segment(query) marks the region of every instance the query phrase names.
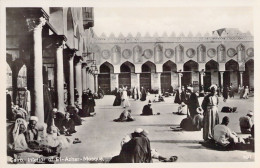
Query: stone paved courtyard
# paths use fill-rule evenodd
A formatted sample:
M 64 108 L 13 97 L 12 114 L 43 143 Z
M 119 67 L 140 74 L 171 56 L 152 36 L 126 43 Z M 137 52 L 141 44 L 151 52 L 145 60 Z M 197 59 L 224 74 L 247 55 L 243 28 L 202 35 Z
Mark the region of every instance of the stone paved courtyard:
M 202 131 L 190 132 L 183 131 L 181 132 L 175 132 L 170 129 L 170 126 L 178 126 L 185 116 L 173 115 L 172 112 L 177 111 L 177 104 L 173 104 L 174 97 L 165 98 L 165 102 L 155 103 L 152 104 L 155 113 L 160 112 L 162 115 L 146 116 L 140 116 L 143 105 L 147 103 L 130 99 L 132 115 L 137 121 L 123 123 L 113 122 L 113 119 L 117 118 L 124 109 L 121 107 L 113 107 L 114 96 L 108 95 L 101 99 L 96 101 L 96 111 L 97 115 L 95 117 L 85 118 L 81 126 L 76 127 L 77 131 L 70 139 L 79 138 L 83 143 L 74 144 L 68 149 L 64 149 L 61 154 L 61 157 L 65 157 L 78 158 L 87 157 L 91 158 L 112 157 L 119 154 L 120 150 L 120 142 L 125 135 L 132 132 L 138 127 L 149 130 L 149 138 L 151 142 L 151 147 L 156 149 L 161 154 L 168 157 L 174 155 L 178 156 L 178 162 L 235 162 L 254 161 L 254 153 L 251 151 L 217 151 L 202 146 L 199 142 L 202 141 Z M 230 117 L 230 122 L 229 127 L 240 135 L 240 130 L 238 124 L 239 117 L 246 114 L 249 110 L 253 110 L 253 96 L 246 100 L 239 99 L 237 95 L 235 99 L 229 99 L 225 104 L 220 97 L 219 112 L 223 106 L 238 107 L 237 113 L 220 113 L 220 121 L 226 115 Z M 147 98 L 152 99 L 155 95 L 151 95 Z M 200 97 L 200 102 L 203 100 Z M 246 137 L 248 135 L 242 135 Z M 158 162 L 155 159 L 154 162 Z

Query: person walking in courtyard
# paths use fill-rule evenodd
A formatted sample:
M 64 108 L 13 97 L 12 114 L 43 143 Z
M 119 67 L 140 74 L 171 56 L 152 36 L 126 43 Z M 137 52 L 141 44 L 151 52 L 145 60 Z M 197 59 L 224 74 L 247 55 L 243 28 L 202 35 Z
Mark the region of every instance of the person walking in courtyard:
M 229 89 L 229 96 L 230 98 L 234 98 L 235 90 L 235 89 L 232 83 L 231 82 Z
M 127 91 L 127 87 L 123 87 L 122 95 L 121 99 L 122 101 L 121 105 L 123 108 L 130 107 L 130 103 L 129 103 Z
M 138 88 L 136 87 L 134 87 L 133 90 L 133 96 L 134 100 L 138 100 L 139 98 Z
M 251 133 L 251 129 L 253 125 L 253 119 L 252 121 L 253 112 L 251 111 L 249 111 L 246 116 L 243 116 L 239 118 L 240 128 L 242 134 L 249 134 Z
M 225 103 L 228 98 L 228 86 L 224 86 L 223 89 L 223 100 Z
M 91 90 L 88 89 L 88 93 L 87 106 L 87 116 L 89 116 L 95 112 L 95 108 L 94 108 L 96 104 L 95 105 L 95 101 L 92 93 Z
M 122 89 L 120 88 L 117 90 L 116 88 L 117 93 L 116 91 L 115 97 L 116 96 L 114 101 L 113 106 L 120 106 L 121 104 L 121 98 L 122 94 L 121 96 L 122 92 Z
M 242 99 L 244 94 L 245 88 L 244 90 L 244 86 L 240 86 L 239 84 L 239 93 L 240 99 Z
M 248 99 L 249 91 L 249 90 L 248 86 L 246 86 L 243 97 L 244 99 Z
M 141 99 L 139 100 L 144 101 L 146 100 L 146 98 L 147 94 L 145 89 L 142 85 L 141 90 Z
M 210 94 L 204 97 L 202 104 L 202 108 L 204 111 L 204 121 L 203 134 L 203 138 L 206 142 L 212 140 L 213 138 L 214 132 L 213 128 L 214 130 L 215 125 L 219 124 L 218 106 L 219 102 L 216 90 L 217 90 L 217 86 L 216 85 L 212 85 L 210 88 Z
M 104 93 L 103 89 L 99 86 L 98 91 L 98 98 L 101 99 L 104 97 Z

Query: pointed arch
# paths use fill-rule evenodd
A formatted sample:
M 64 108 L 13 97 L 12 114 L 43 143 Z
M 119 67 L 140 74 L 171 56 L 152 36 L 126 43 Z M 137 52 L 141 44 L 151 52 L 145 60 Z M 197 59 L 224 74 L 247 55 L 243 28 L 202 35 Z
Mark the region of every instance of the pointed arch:
M 192 60 L 188 60 L 190 61 L 185 62 L 183 66 L 184 71 L 198 71 L 198 67 L 199 67 L 198 63 Z
M 106 73 L 106 74 L 110 73 L 114 73 L 114 66 L 110 63 L 106 61 L 105 63 L 104 61 L 104 63 L 100 65 L 99 70 L 100 73 Z
M 218 71 L 219 69 L 219 65 L 217 61 L 216 63 L 216 61 L 211 59 L 211 60 L 208 61 L 205 65 L 206 72 L 207 71 L 213 70 Z
M 135 71 L 135 65 L 132 63 L 128 61 L 127 61 L 123 63 L 122 63 L 120 67 L 120 72 L 129 72 L 134 73 Z
M 173 62 L 170 60 L 169 60 L 163 64 L 163 72 L 176 72 L 177 70 L 177 65 Z
M 226 62 L 225 66 L 225 70 L 228 71 L 239 71 L 239 66 L 238 62 L 232 59 L 230 60 L 227 62 Z
M 245 64 L 245 72 L 243 74 L 243 85 L 246 87 L 247 86 L 251 89 L 255 88 L 254 87 L 254 61 L 253 59 L 249 59 Z
M 142 68 L 142 72 L 156 72 L 156 65 L 150 61 L 145 62 L 143 65 L 142 63 L 142 67 L 140 68 Z

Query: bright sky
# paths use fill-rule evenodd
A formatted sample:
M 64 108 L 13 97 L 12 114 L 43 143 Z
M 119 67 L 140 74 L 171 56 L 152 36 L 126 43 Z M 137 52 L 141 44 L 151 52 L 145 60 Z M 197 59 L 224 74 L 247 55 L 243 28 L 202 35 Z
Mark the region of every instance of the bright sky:
M 211 35 L 211 31 L 222 28 L 239 28 L 243 32 L 249 31 L 253 34 L 253 12 L 252 8 L 248 7 L 186 7 L 156 8 L 152 7 L 130 8 L 119 8 L 99 7 L 95 7 L 94 10 L 94 29 L 95 33 L 99 36 L 104 32 L 108 37 L 110 33 L 114 33 L 117 36 L 121 32 L 124 36 L 131 32 L 134 37 L 138 31 L 144 36 L 148 31 L 152 36 L 156 31 L 160 36 L 166 31 L 169 36 L 173 31 L 177 36 L 182 32 L 186 35 L 191 31 L 195 36 L 199 31 L 203 35 L 208 31 Z

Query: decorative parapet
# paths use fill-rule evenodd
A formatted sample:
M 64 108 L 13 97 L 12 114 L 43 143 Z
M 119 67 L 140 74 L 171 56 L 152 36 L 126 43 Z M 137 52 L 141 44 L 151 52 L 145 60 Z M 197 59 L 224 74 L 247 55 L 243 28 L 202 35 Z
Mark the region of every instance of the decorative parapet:
M 118 38 L 112 35 L 112 37 L 107 38 L 103 36 L 104 37 L 98 37 L 96 36 L 92 39 L 96 42 L 94 43 L 127 43 L 146 42 L 159 42 L 163 43 L 172 42 L 180 42 L 178 43 L 187 42 L 223 42 L 221 41 L 232 42 L 237 41 L 239 42 L 254 41 L 254 37 L 252 36 L 238 36 L 218 37 L 138 37 L 130 37 Z

